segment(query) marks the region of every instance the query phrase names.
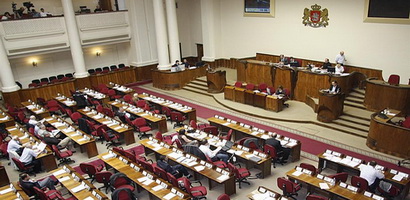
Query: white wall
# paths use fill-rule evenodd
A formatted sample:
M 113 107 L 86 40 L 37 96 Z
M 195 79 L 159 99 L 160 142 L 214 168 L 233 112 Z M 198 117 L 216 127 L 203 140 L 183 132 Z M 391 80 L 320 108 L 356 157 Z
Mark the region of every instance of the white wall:
M 309 0 L 276 0 L 275 18 L 243 17 L 243 2 L 236 0 L 221 0 L 221 48 L 224 50 L 216 55 L 227 58 L 252 56 L 257 52 L 263 52 L 273 54 L 284 54 L 292 56 L 317 60 L 323 60 L 326 56 L 332 60 L 340 50 L 344 50 L 347 60 L 347 64 L 372 68 L 382 69 L 385 80 L 392 73 L 401 74 L 401 83 L 407 83 L 410 76 L 410 25 L 363 23 L 364 0 L 347 0 L 343 1 Z M 302 25 L 303 10 L 316 3 L 329 10 L 329 26 L 325 28 L 313 28 Z
M 177 0 L 178 7 L 177 10 L 177 16 L 179 32 L 179 37 L 181 45 L 182 51 L 182 57 L 197 56 L 196 43 L 202 43 L 202 38 L 201 17 L 201 13 L 200 0 Z
M 23 57 L 19 58 L 10 59 L 10 62 L 15 80 L 20 82 L 23 86 L 23 88 L 27 88 L 29 83 L 34 79 L 38 79 L 46 77 L 58 75 L 58 74 L 73 73 L 74 69 L 70 51 L 67 51 Z M 128 59 L 129 43 L 120 43 L 122 44 L 88 47 L 83 49 L 85 61 L 87 69 L 108 66 L 112 64 L 116 64 L 123 63 L 128 64 Z M 38 67 L 33 67 L 31 62 L 34 58 L 38 63 Z M 101 57 L 97 57 L 95 53 L 98 49 L 101 53 Z

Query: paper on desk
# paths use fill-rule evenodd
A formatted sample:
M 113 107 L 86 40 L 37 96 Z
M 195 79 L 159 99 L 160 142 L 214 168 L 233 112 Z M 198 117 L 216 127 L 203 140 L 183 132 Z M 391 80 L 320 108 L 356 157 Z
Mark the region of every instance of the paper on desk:
M 143 182 L 147 179 L 149 178 L 146 177 L 142 177 L 136 180 L 139 182 Z
M 235 155 L 240 155 L 238 156 L 242 155 L 243 151 L 239 150 L 235 152 Z
M 41 110 L 38 110 L 34 111 L 34 113 L 38 114 L 44 112 Z
M 295 142 L 291 142 L 287 144 L 288 147 L 292 147 L 297 145 L 297 143 Z
M 27 105 L 29 106 L 25 106 L 29 109 L 32 109 L 36 107 L 32 105 Z
M 1 121 L 6 120 L 7 120 L 7 117 L 3 117 L 5 118 L 0 118 Z
M 141 116 L 144 117 L 142 116 L 147 116 L 149 114 L 145 113 L 140 115 Z
M 95 199 L 89 196 L 83 200 L 93 200 Z
M 24 135 L 24 136 L 18 138 L 22 140 L 23 139 L 28 138 L 28 135 Z
M 66 177 L 63 177 L 59 179 L 58 178 L 59 182 L 63 182 L 71 179 L 70 178 L 69 176 L 64 176 Z M 63 171 L 64 171 L 64 170 L 63 169 Z
M 2 195 L 13 191 L 13 189 L 11 188 L 10 188 L 0 191 L 1 196 Z
M 398 174 L 399 175 L 395 175 L 392 179 L 400 182 L 403 178 L 403 176 L 402 176 Z
M 82 184 L 72 189 L 73 192 L 76 193 L 80 191 L 85 189 L 84 185 Z
M 70 135 L 71 137 L 78 136 L 80 135 L 77 133 L 72 134 Z
M 168 156 L 172 158 L 177 159 L 183 155 L 181 154 L 179 154 L 175 152 L 171 152 L 173 153 L 169 153 Z
M 235 152 L 235 150 L 231 149 L 227 151 L 227 153 L 234 154 Z
M 116 125 L 116 123 L 114 122 L 112 122 L 106 125 L 109 127 Z
M 164 147 L 158 146 L 153 149 L 154 151 L 158 151 L 162 149 Z
M 323 189 L 330 189 L 327 183 L 319 183 L 320 188 Z
M 200 165 L 195 167 L 194 167 L 196 171 L 200 172 L 201 171 L 205 169 L 205 166 Z
M 269 139 L 271 137 L 268 135 L 264 134 L 260 137 L 263 139 Z
M 79 142 L 86 141 L 86 139 L 85 138 L 82 138 L 77 140 Z
M 302 173 L 303 175 L 303 173 L 299 171 L 296 171 L 291 174 L 295 176 L 300 176 Z
M 255 131 L 250 134 L 254 135 L 258 135 L 260 133 L 256 131 Z
M 92 118 L 97 120 L 103 118 L 101 116 L 97 115 L 93 116 Z
M 57 176 L 61 174 L 65 173 L 67 172 L 63 169 L 61 169 L 53 173 L 54 176 Z
M 118 130 L 122 128 L 121 126 L 117 126 L 119 127 L 115 127 L 114 130 Z
M 175 197 L 177 195 L 171 192 L 169 193 L 163 197 L 163 199 L 168 200 L 169 200 Z
M 10 128 L 12 129 L 8 129 L 8 131 L 13 131 L 18 129 L 16 128 Z
M 165 188 L 160 185 L 158 185 L 152 188 L 153 191 L 158 191 L 162 189 L 163 189 Z
M 188 166 L 191 167 L 197 164 L 198 164 L 198 163 L 194 161 L 194 162 L 187 163 Z
M 280 142 L 282 146 L 286 145 L 288 142 L 289 141 L 281 140 Z
M 221 125 L 227 126 L 231 123 L 227 122 Z
M 111 154 L 108 154 L 101 157 L 106 160 L 107 159 L 113 158 L 115 156 Z
M 143 184 L 148 186 L 149 185 L 154 182 L 154 180 L 148 179 L 146 179 L 143 183 Z
M 224 181 L 228 179 L 230 177 L 227 175 L 222 175 L 217 178 L 219 181 Z

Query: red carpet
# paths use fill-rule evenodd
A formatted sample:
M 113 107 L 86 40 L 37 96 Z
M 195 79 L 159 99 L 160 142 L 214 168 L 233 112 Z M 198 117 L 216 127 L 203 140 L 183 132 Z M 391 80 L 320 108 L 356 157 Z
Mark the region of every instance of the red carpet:
M 217 110 L 211 109 L 176 98 L 148 90 L 135 86 L 131 88 L 133 88 L 137 93 L 141 93 L 145 92 L 149 94 L 186 105 L 195 108 L 197 116 L 205 119 L 218 115 L 225 117 L 254 126 L 261 128 L 268 131 L 275 132 L 281 135 L 298 140 L 302 143 L 302 151 L 315 155 L 322 153 L 327 149 L 345 154 L 357 158 L 367 161 L 375 160 L 379 164 L 384 166 L 388 168 L 396 169 L 406 173 L 410 173 L 410 169 L 399 167 L 395 164 L 376 159 L 362 154 L 337 147 L 324 143 L 308 138 L 285 131 L 253 122 L 240 118 L 220 112 Z

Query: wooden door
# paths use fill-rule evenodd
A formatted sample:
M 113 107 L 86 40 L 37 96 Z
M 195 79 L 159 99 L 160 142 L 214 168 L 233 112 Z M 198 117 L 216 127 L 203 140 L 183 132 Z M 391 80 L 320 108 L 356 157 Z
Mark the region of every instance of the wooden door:
M 204 54 L 203 49 L 203 44 L 198 44 L 197 42 L 196 46 L 197 44 L 197 51 L 198 61 L 202 61 L 202 58 Z
M 104 11 L 104 10 L 111 11 L 112 11 L 112 7 L 111 0 L 99 0 L 99 4 L 101 9 Z

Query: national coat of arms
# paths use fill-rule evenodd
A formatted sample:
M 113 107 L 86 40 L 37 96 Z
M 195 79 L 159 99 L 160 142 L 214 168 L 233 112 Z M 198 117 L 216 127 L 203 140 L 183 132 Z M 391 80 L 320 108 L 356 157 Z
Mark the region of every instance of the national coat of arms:
M 328 21 L 329 20 L 328 16 L 328 12 L 327 8 L 324 8 L 322 11 L 320 5 L 319 5 L 316 4 L 311 6 L 312 10 L 305 8 L 304 11 L 303 22 L 302 22 L 305 26 L 307 25 L 317 28 L 322 26 L 325 27 L 329 24 Z

